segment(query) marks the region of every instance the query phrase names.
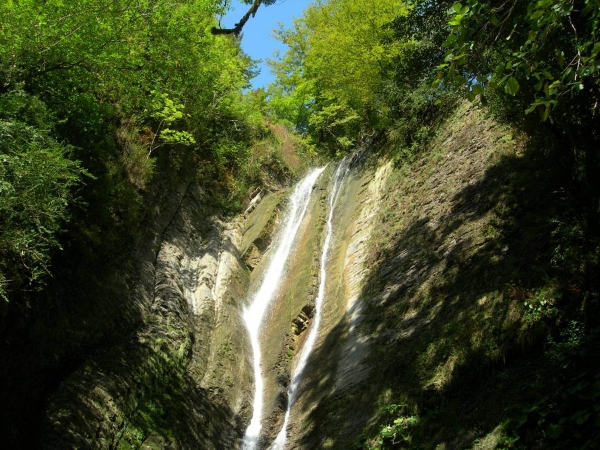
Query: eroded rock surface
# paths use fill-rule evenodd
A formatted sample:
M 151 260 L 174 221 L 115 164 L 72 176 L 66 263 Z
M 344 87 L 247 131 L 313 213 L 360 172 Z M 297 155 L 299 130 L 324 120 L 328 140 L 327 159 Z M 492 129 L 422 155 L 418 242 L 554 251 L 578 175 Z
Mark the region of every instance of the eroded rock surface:
M 328 281 L 319 334 L 292 412 L 287 448 L 350 448 L 382 415 L 380 406 L 405 396 L 411 405 L 429 405 L 429 398 L 449 384 L 468 353 L 478 352 L 485 344 L 485 335 L 455 335 L 465 341 L 448 348 L 449 326 L 496 318 L 503 327 L 489 325 L 489 334 L 520 326 L 514 303 L 502 301 L 503 266 L 497 263 L 510 249 L 492 247 L 502 200 L 489 197 L 490 185 L 502 184 L 501 175 L 491 170 L 503 156 L 519 160 L 518 150 L 511 146 L 505 130 L 484 117 L 479 109 L 463 106 L 441 130 L 427 155 L 399 169 L 391 158 L 368 156 L 363 151 L 354 156 L 335 206 L 332 247 L 327 262 Z M 247 298 L 261 280 L 274 233 L 285 208 L 287 192 L 258 192 L 242 218 L 225 223 L 203 203 L 204 194 L 196 185 L 187 186 L 175 212 L 140 261 L 140 278 L 130 286 L 130 295 L 139 295 L 140 308 L 146 311 L 144 324 L 129 342 L 98 353 L 69 378 L 50 400 L 45 438 L 45 448 L 106 448 L 128 443 L 153 447 L 219 449 L 237 449 L 251 416 L 253 380 L 249 346 L 240 314 Z M 287 403 L 287 388 L 294 365 L 312 322 L 333 165 L 319 178 L 288 264 L 288 273 L 265 319 L 261 339 L 264 383 L 263 434 L 258 448 L 268 448 L 280 428 Z M 465 288 L 463 281 L 473 279 L 474 274 L 485 281 L 476 292 Z M 457 438 L 455 449 L 465 444 Z M 486 270 L 498 266 L 498 273 Z
M 41 446 L 48 449 L 69 448 L 108 448 L 127 447 L 189 449 L 213 449 L 236 448 L 249 415 L 250 392 L 253 380 L 249 368 L 247 341 L 240 313 L 250 282 L 250 274 L 243 252 L 255 248 L 257 261 L 268 248 L 268 238 L 276 222 L 281 195 L 267 195 L 267 201 L 257 202 L 247 219 L 240 218 L 226 224 L 205 202 L 206 195 L 199 186 L 193 184 L 182 189 L 174 211 L 151 243 L 157 250 L 139 251 L 139 279 L 125 295 L 141 295 L 136 299 L 146 311 L 144 323 L 129 341 L 105 348 L 92 357 L 62 383 L 48 404 Z

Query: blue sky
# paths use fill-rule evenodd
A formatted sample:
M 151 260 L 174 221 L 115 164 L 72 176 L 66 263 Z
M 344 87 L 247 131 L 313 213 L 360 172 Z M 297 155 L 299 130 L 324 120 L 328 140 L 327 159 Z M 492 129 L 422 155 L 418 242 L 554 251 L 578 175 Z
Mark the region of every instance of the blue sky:
M 254 18 L 250 18 L 243 29 L 242 48 L 251 58 L 264 60 L 260 65 L 261 72 L 252 82 L 254 89 L 265 86 L 274 79 L 265 63 L 267 58 L 273 58 L 273 53 L 278 49 L 282 54 L 285 50 L 285 46 L 272 37 L 273 29 L 278 28 L 278 22 L 283 23 L 287 29 L 292 23 L 294 18 L 301 17 L 303 10 L 312 2 L 309 0 L 277 0 L 274 5 L 268 6 L 261 5 Z M 232 0 L 232 10 L 221 21 L 221 25 L 225 27 L 232 27 L 245 14 L 249 7 L 238 0 Z

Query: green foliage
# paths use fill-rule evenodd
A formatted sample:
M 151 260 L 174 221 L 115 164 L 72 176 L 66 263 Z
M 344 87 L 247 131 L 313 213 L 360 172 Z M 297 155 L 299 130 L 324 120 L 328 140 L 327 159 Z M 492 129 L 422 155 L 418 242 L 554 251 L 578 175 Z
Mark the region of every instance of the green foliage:
M 278 77 L 276 82 L 269 90 L 271 104 L 276 115 L 294 124 L 298 130 L 309 134 L 314 142 L 327 146 L 331 152 L 346 151 L 352 147 L 361 136 L 365 126 L 371 127 L 379 120 L 385 118 L 388 105 L 385 98 L 384 85 L 393 60 L 402 52 L 405 43 L 391 38 L 393 32 L 385 26 L 397 16 L 406 14 L 407 8 L 404 4 L 387 0 L 364 3 L 351 0 L 330 0 L 316 3 L 306 10 L 303 18 L 296 20 L 293 30 L 280 30 L 277 37 L 290 48 L 281 60 L 271 63 Z
M 565 379 L 566 373 L 560 374 L 562 384 L 549 391 L 545 382 L 533 388 L 539 390 L 546 388 L 546 392 L 533 402 L 524 401 L 512 407 L 507 411 L 509 418 L 504 425 L 506 436 L 504 444 L 509 448 L 530 448 L 534 447 L 547 448 L 593 448 L 597 441 L 597 428 L 600 423 L 600 407 L 597 406 L 600 399 L 600 374 L 584 372 L 576 375 L 569 379 Z
M 395 448 L 401 448 L 410 447 L 412 433 L 419 423 L 421 418 L 417 415 L 409 414 L 407 405 L 391 404 L 387 404 L 382 407 L 382 412 L 383 416 L 381 420 L 386 425 L 381 425 L 377 436 L 372 439 L 366 439 L 360 448 L 371 450 L 385 450 Z
M 70 216 L 68 251 L 81 252 L 86 260 L 112 255 L 137 233 L 144 214 L 144 194 L 151 188 L 155 172 L 192 175 L 210 166 L 210 175 L 201 180 L 208 189 L 226 197 L 248 154 L 249 143 L 264 132 L 263 115 L 260 104 L 242 90 L 247 87 L 253 62 L 241 52 L 238 40 L 214 36 L 209 31 L 224 6 L 219 0 L 187 0 L 175 3 L 159 0 L 85 0 L 36 2 L 27 0 L 0 3 L 0 93 L 2 97 L 3 211 L 22 205 L 2 219 L 3 241 L 0 257 L 3 285 L 13 280 L 13 286 L 29 284 L 47 271 L 52 249 L 60 246 L 59 232 Z M 76 205 L 74 192 L 85 169 L 91 175 L 77 192 L 81 199 Z M 40 217 L 28 213 L 36 208 Z M 30 229 L 21 236 L 18 230 Z
M 263 138 L 254 142 L 250 148 L 244 148 L 243 164 L 240 168 L 239 175 L 234 182 L 234 186 L 228 199 L 229 204 L 237 204 L 237 208 L 240 209 L 244 201 L 251 200 L 246 196 L 251 192 L 257 192 L 261 189 L 273 190 L 278 189 L 290 183 L 304 172 L 310 165 L 314 164 L 315 155 L 299 137 L 282 125 L 270 125 L 267 132 Z
M 438 90 L 431 87 L 436 67 L 443 56 L 441 49 L 446 12 L 444 8 L 430 2 L 425 6 L 383 0 L 366 4 L 352 0 L 331 0 L 319 2 L 308 9 L 304 17 L 296 21 L 292 30 L 280 30 L 277 37 L 290 47 L 281 60 L 270 63 L 277 76 L 276 82 L 269 87 L 269 104 L 274 115 L 294 125 L 298 131 L 309 136 L 311 143 L 331 153 L 348 152 L 366 138 L 385 130 L 399 155 L 411 154 L 431 137 L 430 131 L 434 123 L 447 113 L 453 94 L 451 85 Z
M 390 108 L 389 115 L 395 120 L 386 127 L 387 136 L 393 147 L 393 153 L 399 161 L 409 159 L 422 150 L 432 137 L 441 120 L 448 116 L 456 104 L 456 93 L 452 85 L 440 85 L 437 81 L 432 88 L 437 65 L 442 57 L 441 45 L 444 39 L 444 22 L 446 18 L 446 9 L 437 2 L 430 2 L 425 5 L 418 3 L 409 9 L 407 15 L 399 15 L 388 26 L 393 33 L 393 39 L 403 43 L 402 52 L 395 57 L 385 85 L 386 98 Z
M 587 91 L 587 96 L 595 91 L 600 71 L 600 44 L 597 34 L 600 22 L 600 2 L 596 0 L 585 0 L 576 4 L 567 0 L 542 0 L 500 3 L 474 0 L 468 0 L 462 3 L 455 3 L 448 9 L 450 33 L 444 45 L 447 49 L 445 61 L 438 67 L 468 89 L 470 96 L 481 95 L 489 88 L 499 88 L 509 95 L 514 96 L 524 89 L 528 113 L 539 110 L 543 120 L 547 120 L 558 103 L 578 95 L 578 91 Z
M 81 179 L 85 172 L 78 163 L 69 159 L 73 148 L 59 143 L 50 136 L 52 117 L 40 101 L 21 92 L 17 92 L 0 97 L 0 296 L 8 301 L 7 290 L 20 288 L 26 285 L 30 288 L 37 287 L 41 277 L 47 273 L 52 249 L 59 248 L 58 234 L 69 217 L 68 205 L 74 200 L 73 188 L 81 183 Z
M 531 325 L 535 324 L 541 321 L 550 321 L 557 318 L 559 312 L 557 305 L 561 297 L 561 292 L 551 285 L 547 285 L 537 290 L 530 295 L 524 303 L 525 309 L 525 322 Z
M 155 96 L 152 103 L 152 110 L 151 117 L 159 121 L 158 128 L 160 131 L 158 135 L 161 141 L 165 144 L 178 144 L 186 146 L 190 146 L 196 143 L 192 134 L 186 131 L 178 131 L 165 127 L 171 125 L 184 118 L 184 112 L 183 114 L 184 105 L 180 103 L 176 104 L 173 100 L 169 98 L 168 94 L 160 94 L 152 92 Z M 149 149 L 148 157 L 160 144 L 154 144 L 157 135 L 155 135 Z
M 148 157 L 148 149 L 143 141 L 150 138 L 151 132 L 145 127 L 142 133 L 132 124 L 125 122 L 115 132 L 116 140 L 121 150 L 122 150 L 116 163 L 117 169 L 121 170 L 125 175 L 127 183 L 136 190 L 140 192 L 144 191 L 153 178 L 155 167 L 155 160 Z

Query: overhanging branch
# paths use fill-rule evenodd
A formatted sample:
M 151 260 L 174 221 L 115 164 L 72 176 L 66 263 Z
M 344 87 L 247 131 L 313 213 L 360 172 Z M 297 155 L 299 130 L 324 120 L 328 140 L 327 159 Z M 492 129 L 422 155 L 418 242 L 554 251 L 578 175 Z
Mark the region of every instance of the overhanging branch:
M 250 8 L 247 12 L 238 23 L 237 22 L 233 28 L 221 28 L 213 27 L 210 32 L 214 35 L 229 34 L 233 34 L 237 36 L 240 34 L 244 26 L 251 16 L 254 17 L 257 11 L 263 0 L 254 0 L 254 2 Z

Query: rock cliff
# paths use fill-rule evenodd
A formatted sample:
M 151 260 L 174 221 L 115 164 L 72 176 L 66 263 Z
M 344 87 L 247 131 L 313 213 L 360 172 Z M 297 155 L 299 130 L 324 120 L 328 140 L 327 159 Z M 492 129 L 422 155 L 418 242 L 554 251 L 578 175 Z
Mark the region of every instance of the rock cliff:
M 519 379 L 531 368 L 517 355 L 535 341 L 537 331 L 529 326 L 518 286 L 525 273 L 532 287 L 539 278 L 534 263 L 542 244 L 529 238 L 539 229 L 536 223 L 520 222 L 517 207 L 536 193 L 541 205 L 551 200 L 543 186 L 520 186 L 515 174 L 526 172 L 528 184 L 544 169 L 523 157 L 523 138 L 510 128 L 494 122 L 475 106 L 463 105 L 444 124 L 431 144 L 413 159 L 399 159 L 379 143 L 353 154 L 334 211 L 332 249 L 327 260 L 327 282 L 321 328 L 291 415 L 287 449 L 344 448 L 369 444 L 370 436 L 393 436 L 400 447 L 420 438 L 431 448 L 495 448 L 504 411 L 521 393 L 506 388 L 501 398 L 493 385 Z M 261 278 L 271 247 L 271 240 L 286 206 L 287 191 L 257 193 L 244 215 L 226 223 L 205 203 L 205 192 L 191 183 L 155 242 L 156 251 L 140 259 L 140 277 L 130 287 L 130 295 L 137 295 L 146 314 L 143 324 L 127 342 L 99 351 L 68 378 L 52 396 L 47 409 L 43 447 L 227 449 L 238 448 L 252 413 L 252 372 L 248 340 L 241 319 L 242 306 Z M 287 275 L 266 318 L 262 334 L 263 374 L 265 379 L 263 433 L 258 448 L 268 448 L 282 424 L 291 372 L 313 319 L 330 184 L 334 163 L 319 178 L 288 264 Z M 460 412 L 462 420 L 455 427 L 454 419 Z M 508 368 L 505 361 L 512 357 L 516 361 Z
M 147 251 L 137 251 L 137 277 L 123 297 L 133 296 L 145 312 L 143 325 L 125 342 L 104 348 L 95 354 L 65 380 L 49 400 L 40 446 L 44 448 L 138 448 L 143 442 L 144 448 L 200 448 L 211 449 L 234 448 L 243 430 L 244 420 L 249 417 L 249 395 L 252 381 L 245 332 L 239 314 L 250 284 L 252 268 L 268 248 L 271 232 L 277 221 L 282 193 L 269 195 L 248 215 L 225 223 L 209 205 L 206 193 L 193 182 L 173 195 L 177 199 L 162 230 L 156 234 Z

